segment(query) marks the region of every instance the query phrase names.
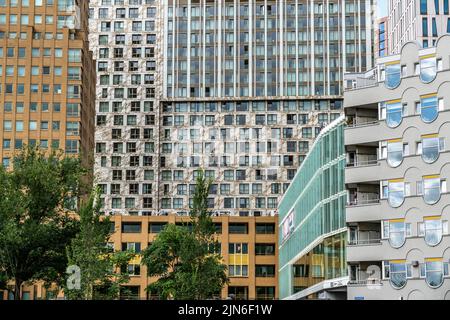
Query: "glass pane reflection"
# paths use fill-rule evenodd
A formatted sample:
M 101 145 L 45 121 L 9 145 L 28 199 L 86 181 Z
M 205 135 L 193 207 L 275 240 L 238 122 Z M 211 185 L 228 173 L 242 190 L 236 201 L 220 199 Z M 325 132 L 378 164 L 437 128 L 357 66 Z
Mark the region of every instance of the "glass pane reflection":
M 390 65 L 386 65 L 386 73 L 385 84 L 387 88 L 392 89 L 397 87 L 400 83 L 401 78 L 400 77 L 401 73 L 400 75 L 401 68 L 400 64 L 394 64 Z

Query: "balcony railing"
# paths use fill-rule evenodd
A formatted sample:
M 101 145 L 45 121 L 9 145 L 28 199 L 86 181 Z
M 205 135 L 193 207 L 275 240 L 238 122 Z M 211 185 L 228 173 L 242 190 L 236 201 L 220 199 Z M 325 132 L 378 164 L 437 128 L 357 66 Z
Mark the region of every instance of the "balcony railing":
M 364 160 L 359 160 L 352 162 L 347 163 L 346 166 L 349 167 L 357 167 L 370 166 L 378 164 L 378 160 L 376 156 L 375 154 L 374 159 Z
M 347 205 L 350 206 L 354 206 L 367 205 L 376 204 L 380 203 L 380 199 L 378 198 L 370 198 L 366 199 L 353 199 L 349 201 L 348 201 Z
M 370 120 L 368 119 L 360 120 L 362 119 L 353 119 L 353 121 L 348 121 L 347 123 L 347 127 L 351 128 L 356 127 L 358 127 L 372 125 L 379 123 L 379 120 L 377 119 Z
M 378 285 L 382 285 L 381 279 L 366 279 L 364 280 L 361 279 L 357 280 L 349 280 L 348 285 L 349 286 L 361 286 Z
M 381 244 L 381 239 L 377 238 L 373 238 L 375 239 L 351 239 L 348 241 L 348 245 L 350 246 L 367 245 Z

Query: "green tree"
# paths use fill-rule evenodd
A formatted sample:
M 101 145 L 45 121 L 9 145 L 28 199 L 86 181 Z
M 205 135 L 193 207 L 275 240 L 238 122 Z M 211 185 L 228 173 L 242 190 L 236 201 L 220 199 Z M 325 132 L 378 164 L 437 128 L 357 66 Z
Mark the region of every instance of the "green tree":
M 40 279 L 46 283 L 57 283 L 65 271 L 67 264 L 66 247 L 79 230 L 79 224 L 64 208 L 75 202 L 80 191 L 80 179 L 85 172 L 78 158 L 64 157 L 59 153 L 53 152 L 47 156 L 44 152 L 36 148 L 26 148 L 20 152 L 13 162 L 13 171 L 7 171 L 0 167 L 0 270 L 2 274 L 3 282 L 13 281 L 14 285 L 14 296 L 17 300 L 21 299 L 21 287 L 23 283 L 31 283 Z
M 207 204 L 208 195 L 211 184 L 211 180 L 206 179 L 202 170 L 197 178 L 192 207 L 190 213 L 190 224 L 179 226 L 168 224 L 151 245 L 143 253 L 142 263 L 147 266 L 149 276 L 156 276 L 160 278 L 146 289 L 164 299 L 170 298 L 177 299 L 208 299 L 219 293 L 223 287 L 228 281 L 226 273 L 226 267 L 222 262 L 222 258 L 219 252 L 219 244 L 216 238 L 215 229 Z
M 108 246 L 108 242 L 112 234 L 111 229 L 111 221 L 107 216 L 102 219 L 100 209 L 101 209 L 99 191 L 96 189 L 82 206 L 79 212 L 80 224 L 80 231 L 72 241 L 67 251 L 69 266 L 77 266 L 80 271 L 80 288 L 68 287 L 68 284 L 73 282 L 67 281 L 64 289 L 65 295 L 69 300 L 87 300 L 116 299 L 119 297 L 121 285 L 129 282 L 129 274 L 125 272 L 118 272 L 118 270 L 126 268 L 131 259 L 134 257 L 134 253 L 127 251 L 113 252 L 112 248 Z

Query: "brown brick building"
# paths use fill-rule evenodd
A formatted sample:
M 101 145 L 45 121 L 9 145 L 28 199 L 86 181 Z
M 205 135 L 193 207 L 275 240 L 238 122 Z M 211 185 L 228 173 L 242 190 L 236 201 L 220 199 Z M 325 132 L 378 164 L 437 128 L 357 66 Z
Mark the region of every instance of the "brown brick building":
M 229 284 L 223 288 L 220 298 L 225 298 L 232 294 L 238 299 L 278 299 L 278 216 L 253 217 L 221 216 L 213 218 L 221 247 L 221 254 L 228 267 Z M 111 239 L 111 244 L 116 251 L 131 249 L 139 252 L 148 246 L 167 223 L 174 223 L 179 224 L 188 222 L 190 218 L 173 215 L 163 216 L 119 216 L 112 217 L 115 232 Z M 132 295 L 120 297 L 123 299 L 152 299 L 147 293 L 146 288 L 155 278 L 148 278 L 146 267 L 140 265 L 140 258 L 136 258 L 129 266 L 129 272 L 133 274 L 127 286 Z M 40 285 L 24 286 L 23 293 L 23 299 L 45 299 L 54 298 L 53 294 L 47 291 Z M 12 293 L 0 290 L 0 299 L 8 299 Z M 62 293 L 57 298 L 63 298 Z
M 66 154 L 81 155 L 86 164 L 94 147 L 95 79 L 95 65 L 88 44 L 88 1 L 75 0 L 55 1 L 40 0 L 22 1 L 0 0 L 0 153 L 3 165 L 9 167 L 14 153 L 24 145 L 39 145 L 45 149 L 62 149 Z

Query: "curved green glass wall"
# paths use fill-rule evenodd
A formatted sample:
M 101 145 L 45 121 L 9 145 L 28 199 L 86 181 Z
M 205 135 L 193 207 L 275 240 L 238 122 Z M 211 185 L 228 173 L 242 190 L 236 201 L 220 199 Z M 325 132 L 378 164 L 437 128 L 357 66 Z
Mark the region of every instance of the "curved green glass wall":
M 331 236 L 338 231 L 342 231 L 345 227 L 345 210 L 346 194 L 344 178 L 345 160 L 344 135 L 344 118 L 340 117 L 323 130 L 316 140 L 285 194 L 278 208 L 279 216 L 279 278 L 280 298 L 285 298 L 294 293 L 294 265 L 303 251 L 305 255 L 323 242 L 327 236 Z M 338 268 L 334 267 L 332 272 L 324 272 L 323 280 L 346 276 L 345 250 L 340 250 Z

